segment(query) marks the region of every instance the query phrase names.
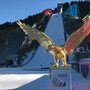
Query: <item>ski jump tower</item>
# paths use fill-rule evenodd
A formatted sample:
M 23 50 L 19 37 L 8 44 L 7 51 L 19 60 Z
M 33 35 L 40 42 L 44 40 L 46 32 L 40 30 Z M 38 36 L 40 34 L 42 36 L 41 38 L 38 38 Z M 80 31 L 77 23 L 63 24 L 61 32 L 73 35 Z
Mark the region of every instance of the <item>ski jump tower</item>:
M 71 80 L 70 76 L 71 78 L 70 74 L 71 72 L 70 67 L 64 67 L 60 66 L 58 67 L 50 67 L 49 74 L 50 78 L 49 79 L 50 83 L 49 88 L 51 90 L 68 90 L 66 89 L 72 90 L 70 79 Z M 63 7 L 63 4 L 62 3 L 58 3 L 57 12 L 58 14 L 57 15 L 62 18 L 60 20 L 58 23 L 60 22 L 60 27 L 59 28 L 61 32 L 59 33 L 61 40 L 60 42 L 58 41 L 59 46 L 61 43 L 63 45 L 65 43 L 64 32 L 63 18 L 62 17 L 63 11 L 62 13 L 63 9 L 62 11 Z

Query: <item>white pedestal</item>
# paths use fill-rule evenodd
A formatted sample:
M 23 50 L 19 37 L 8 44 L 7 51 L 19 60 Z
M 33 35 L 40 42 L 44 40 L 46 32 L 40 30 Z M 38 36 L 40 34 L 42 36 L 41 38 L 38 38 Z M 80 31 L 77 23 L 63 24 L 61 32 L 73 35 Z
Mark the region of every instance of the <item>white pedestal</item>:
M 70 78 L 71 80 L 70 75 L 70 67 L 64 67 L 60 66 L 62 67 L 50 67 L 49 75 L 50 77 L 49 76 L 50 86 L 49 84 L 50 88 L 49 86 L 50 90 L 71 90 L 71 82 Z

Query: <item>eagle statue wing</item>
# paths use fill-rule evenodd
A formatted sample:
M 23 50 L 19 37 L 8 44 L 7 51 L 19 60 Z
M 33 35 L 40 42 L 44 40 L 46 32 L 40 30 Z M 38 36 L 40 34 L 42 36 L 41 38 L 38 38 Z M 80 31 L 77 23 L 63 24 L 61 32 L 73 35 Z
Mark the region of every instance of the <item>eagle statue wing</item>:
M 75 48 L 79 46 L 80 43 L 84 40 L 86 36 L 90 34 L 90 16 L 89 16 L 87 21 L 85 22 L 83 26 L 73 33 L 72 33 L 66 42 L 64 48 L 66 56 L 67 55 L 71 54 L 74 50 Z
M 22 28 L 25 33 L 26 34 L 31 38 L 34 40 L 36 40 L 36 41 L 40 43 L 38 44 L 40 44 L 46 49 L 47 49 L 49 45 L 54 45 L 54 43 L 47 35 L 40 31 L 27 25 L 23 23 L 22 23 L 18 20 L 17 24 L 21 27 L 21 30 Z M 52 52 L 49 53 L 53 54 L 53 50 Z

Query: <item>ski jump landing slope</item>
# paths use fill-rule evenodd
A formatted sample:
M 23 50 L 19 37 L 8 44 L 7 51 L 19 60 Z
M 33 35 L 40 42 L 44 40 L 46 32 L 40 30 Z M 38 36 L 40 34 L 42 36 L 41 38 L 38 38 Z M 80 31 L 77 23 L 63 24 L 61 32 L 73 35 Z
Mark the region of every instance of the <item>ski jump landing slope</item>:
M 53 14 L 50 19 L 46 28 L 45 33 L 46 35 L 50 37 L 50 38 L 55 44 L 59 45 L 63 45 L 65 43 L 64 34 L 64 28 L 62 16 L 61 14 Z M 54 57 L 48 52 L 49 53 L 44 53 L 45 49 L 40 45 L 35 55 L 31 61 L 26 65 L 23 67 L 29 67 L 38 68 L 42 67 L 40 68 L 45 67 L 49 67 L 50 64 L 54 63 Z

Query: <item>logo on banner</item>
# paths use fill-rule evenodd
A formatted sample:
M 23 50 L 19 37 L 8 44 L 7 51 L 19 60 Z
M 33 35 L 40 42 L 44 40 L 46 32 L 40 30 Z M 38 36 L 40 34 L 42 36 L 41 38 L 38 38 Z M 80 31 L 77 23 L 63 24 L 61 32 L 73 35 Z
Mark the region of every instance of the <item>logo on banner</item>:
M 55 87 L 65 87 L 66 86 L 67 74 L 57 74 L 53 76 L 52 81 L 52 82 Z

